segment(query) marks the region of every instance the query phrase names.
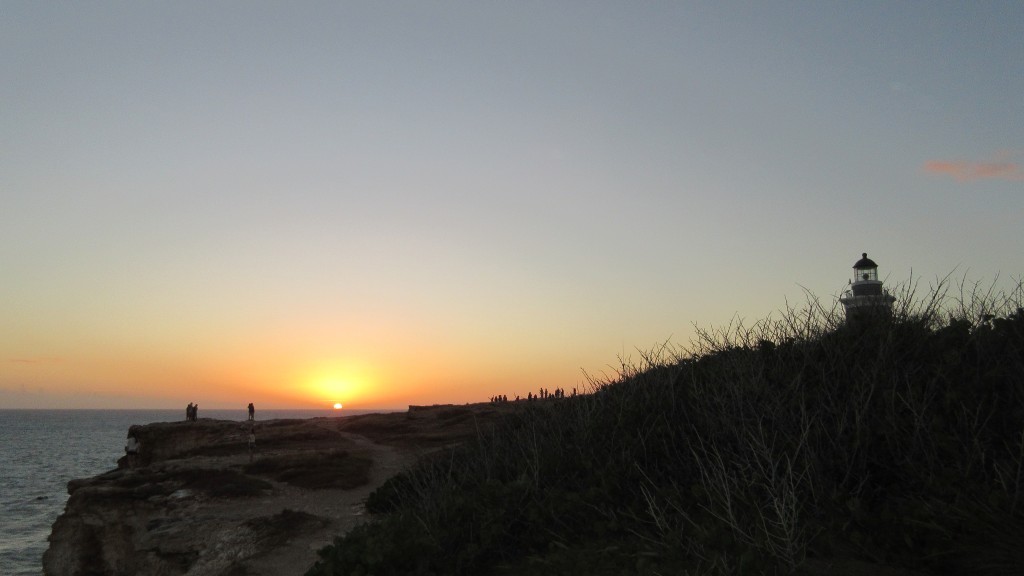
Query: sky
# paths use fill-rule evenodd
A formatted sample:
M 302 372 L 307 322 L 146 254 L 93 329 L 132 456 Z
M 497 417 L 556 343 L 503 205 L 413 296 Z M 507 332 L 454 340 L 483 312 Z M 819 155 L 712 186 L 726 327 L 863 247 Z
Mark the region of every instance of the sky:
M 177 408 L 194 401 L 205 407 L 319 408 L 337 402 L 360 409 L 471 402 L 558 388 L 580 388 L 664 342 L 686 347 L 697 329 L 756 321 L 811 294 L 832 303 L 850 280 L 852 264 L 866 251 L 889 284 L 956 273 L 980 280 L 1012 281 L 1024 272 L 1024 4 L 1017 2 L 533 2 L 384 2 L 3 2 L 0 13 L 0 408 Z

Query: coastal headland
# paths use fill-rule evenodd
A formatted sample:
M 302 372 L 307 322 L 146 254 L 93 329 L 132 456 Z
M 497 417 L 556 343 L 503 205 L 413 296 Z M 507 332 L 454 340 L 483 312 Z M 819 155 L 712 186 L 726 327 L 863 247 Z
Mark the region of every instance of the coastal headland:
M 368 414 L 345 417 L 257 421 L 253 422 L 206 419 L 136 425 L 127 430 L 140 442 L 138 455 L 121 457 L 117 468 L 93 478 L 74 480 L 67 485 L 70 496 L 64 513 L 55 521 L 43 561 L 44 574 L 68 576 L 90 574 L 128 575 L 253 576 L 303 573 L 316 561 L 318 550 L 365 520 L 364 501 L 374 489 L 427 454 L 472 437 L 514 409 L 511 405 L 478 404 L 470 405 L 411 406 L 407 412 Z M 250 431 L 256 439 L 250 451 Z

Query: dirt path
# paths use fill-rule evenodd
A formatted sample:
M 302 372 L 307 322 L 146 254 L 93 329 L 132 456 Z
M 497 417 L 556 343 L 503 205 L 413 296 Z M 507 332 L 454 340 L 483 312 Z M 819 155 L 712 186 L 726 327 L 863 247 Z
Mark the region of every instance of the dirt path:
M 253 499 L 227 499 L 207 503 L 191 513 L 215 520 L 223 526 L 242 526 L 248 521 L 260 521 L 288 510 L 310 514 L 322 520 L 321 526 L 305 526 L 285 539 L 264 544 L 264 549 L 256 549 L 249 533 L 226 529 L 212 535 L 206 551 L 187 572 L 186 576 L 210 576 L 222 574 L 227 563 L 244 567 L 246 576 L 270 576 L 303 575 L 316 561 L 319 550 L 367 519 L 364 503 L 370 493 L 390 478 L 413 464 L 416 459 L 415 451 L 378 444 L 361 435 L 341 431 L 339 439 L 348 451 L 372 459 L 368 483 L 353 489 L 302 489 L 282 482 L 270 481 L 274 488 L 269 494 Z M 222 468 L 239 468 L 250 462 L 247 454 L 193 458 L 189 465 L 211 469 Z M 275 450 L 257 454 L 257 458 L 277 455 Z
M 392 447 L 377 444 L 362 436 L 344 433 L 344 437 L 355 444 L 355 449 L 373 459 L 368 483 L 352 490 L 304 490 L 277 483 L 274 496 L 260 501 L 242 505 L 253 509 L 255 517 L 277 514 L 285 509 L 304 512 L 330 520 L 326 526 L 313 532 L 301 533 L 272 551 L 258 556 L 248 563 L 252 574 L 259 576 L 277 576 L 289 574 L 303 574 L 317 561 L 317 551 L 331 543 L 336 536 L 342 535 L 367 519 L 364 504 L 369 494 L 387 480 L 415 462 L 415 454 Z

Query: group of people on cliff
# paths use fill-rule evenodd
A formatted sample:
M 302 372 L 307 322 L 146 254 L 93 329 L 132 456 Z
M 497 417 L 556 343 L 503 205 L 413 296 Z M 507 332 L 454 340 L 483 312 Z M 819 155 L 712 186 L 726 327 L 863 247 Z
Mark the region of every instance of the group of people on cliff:
M 564 389 L 558 388 L 552 393 L 545 388 L 541 388 L 536 395 L 531 392 L 527 396 L 526 400 L 530 401 L 534 400 L 554 398 L 559 399 L 567 397 Z M 491 396 L 490 401 L 493 404 L 498 404 L 510 402 L 507 395 L 501 395 Z M 578 390 L 574 387 L 570 396 L 574 397 L 578 395 Z M 522 399 L 517 395 L 513 401 L 518 402 Z
M 196 421 L 198 418 L 198 403 L 189 403 L 186 408 L 186 421 Z M 250 402 L 247 407 L 249 421 L 255 421 L 254 412 L 255 414 L 254 404 Z
M 528 400 L 554 398 L 558 399 L 565 398 L 566 396 L 565 390 L 561 388 L 557 388 L 553 393 L 549 392 L 546 388 L 541 388 L 538 395 L 528 394 Z M 578 393 L 576 388 L 573 388 L 571 396 L 575 397 Z
M 198 418 L 198 404 L 190 402 L 186 408 L 186 421 L 196 421 Z M 248 421 L 255 421 L 254 412 L 255 414 L 254 404 L 250 402 L 247 407 L 248 417 Z M 250 444 L 254 443 L 254 435 L 250 432 L 251 439 Z
M 134 467 L 139 453 L 141 449 L 141 442 L 138 440 L 133 431 L 130 430 L 126 438 L 125 449 L 128 467 Z M 249 425 L 248 443 L 250 455 L 250 460 L 255 449 L 254 416 L 255 411 L 253 403 L 249 403 L 247 407 L 249 421 L 254 423 Z M 196 421 L 198 418 L 198 404 L 194 403 L 189 403 L 186 408 L 186 421 Z

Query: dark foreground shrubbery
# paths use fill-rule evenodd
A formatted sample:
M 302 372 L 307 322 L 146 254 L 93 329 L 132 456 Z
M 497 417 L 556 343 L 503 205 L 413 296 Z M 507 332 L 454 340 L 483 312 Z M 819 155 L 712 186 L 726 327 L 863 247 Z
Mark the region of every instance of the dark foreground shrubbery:
M 859 327 L 845 326 L 837 309 L 825 310 L 811 299 L 806 310 L 789 309 L 776 319 L 704 333 L 685 355 L 662 349 L 581 397 L 525 403 L 508 422 L 482 433 L 475 441 L 437 456 L 386 483 L 367 503 L 380 519 L 335 540 L 308 575 L 373 574 L 731 574 L 810 572 L 815 559 L 846 559 L 942 574 L 1024 574 L 1024 320 L 1020 286 L 1008 295 L 963 291 L 953 300 L 943 284 L 922 301 L 905 288 L 892 321 Z
M 366 484 L 369 479 L 369 472 L 372 462 L 369 458 L 353 454 L 343 450 L 333 450 L 325 452 L 307 452 L 282 456 L 265 457 L 243 467 L 246 473 L 268 476 L 275 480 L 308 489 L 352 489 Z

